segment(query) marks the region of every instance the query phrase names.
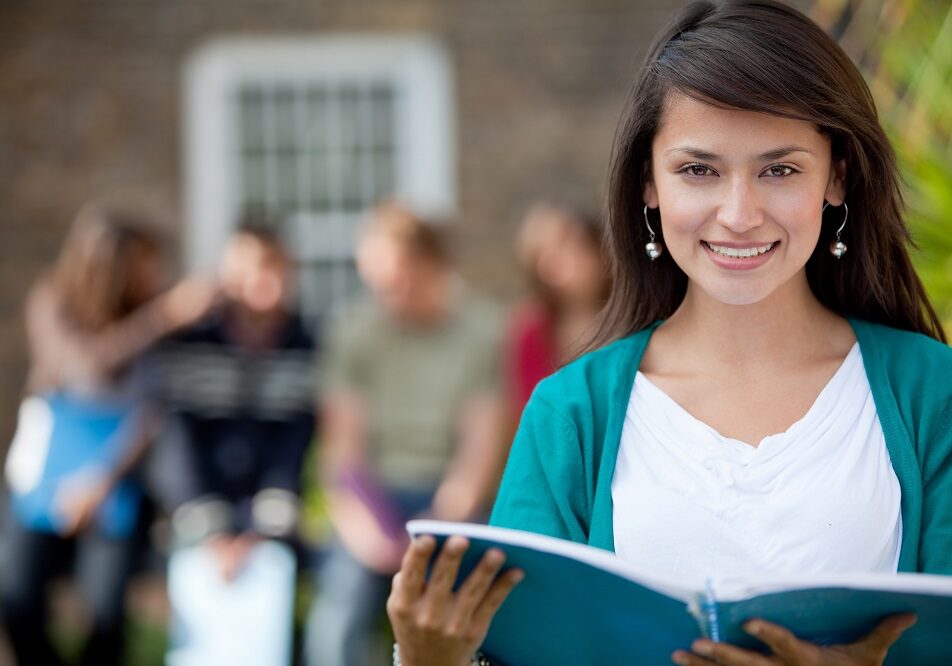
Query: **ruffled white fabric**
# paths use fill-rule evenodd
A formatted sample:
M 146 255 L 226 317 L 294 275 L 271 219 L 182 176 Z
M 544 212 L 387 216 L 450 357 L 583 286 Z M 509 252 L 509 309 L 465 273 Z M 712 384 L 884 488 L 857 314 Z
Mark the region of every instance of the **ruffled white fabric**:
M 626 416 L 612 486 L 615 550 L 621 558 L 655 571 L 695 579 L 741 575 L 847 572 L 896 572 L 901 538 L 900 487 L 888 454 L 858 345 L 854 346 L 805 416 L 784 432 L 764 438 L 757 447 L 724 436 L 691 415 L 641 373 L 637 373 Z

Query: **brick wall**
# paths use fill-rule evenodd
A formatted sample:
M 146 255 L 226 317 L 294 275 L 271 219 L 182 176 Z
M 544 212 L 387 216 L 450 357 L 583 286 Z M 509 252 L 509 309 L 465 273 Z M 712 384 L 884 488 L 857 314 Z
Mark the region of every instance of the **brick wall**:
M 0 4 L 0 407 L 0 450 L 12 433 L 26 362 L 20 310 L 26 288 L 53 259 L 73 213 L 84 199 L 118 191 L 141 196 L 167 215 L 170 233 L 178 235 L 181 206 L 180 101 L 181 66 L 186 56 L 209 37 L 375 31 L 418 31 L 434 34 L 446 44 L 454 60 L 457 87 L 460 227 L 464 271 L 474 284 L 505 299 L 516 293 L 519 283 L 509 246 L 520 212 L 533 197 L 553 190 L 598 203 L 603 195 L 610 143 L 622 100 L 647 41 L 678 2 L 672 0 L 49 0 L 7 0 Z

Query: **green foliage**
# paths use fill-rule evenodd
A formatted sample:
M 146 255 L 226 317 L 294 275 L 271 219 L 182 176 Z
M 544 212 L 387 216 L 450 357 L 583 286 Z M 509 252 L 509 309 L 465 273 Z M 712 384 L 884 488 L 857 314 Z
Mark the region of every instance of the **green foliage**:
M 952 160 L 935 149 L 921 150 L 912 157 L 901 153 L 905 176 L 908 184 L 909 220 L 915 241 L 922 251 L 913 255 L 918 272 L 941 316 L 946 325 L 946 331 L 952 333 Z
M 947 0 L 815 0 L 812 15 L 822 25 L 834 31 L 843 46 L 864 72 L 877 103 L 883 123 L 897 150 L 905 189 L 908 223 L 919 250 L 912 255 L 919 274 L 949 333 L 952 334 L 952 4 Z
M 883 15 L 891 17 L 892 30 L 878 32 L 872 41 L 881 53 L 877 68 L 870 73 L 871 81 L 887 130 L 896 143 L 906 187 L 909 226 L 921 251 L 914 256 L 918 271 L 948 330 L 952 332 L 952 191 L 952 5 L 945 0 L 893 0 L 884 4 Z
M 312 547 L 318 547 L 328 544 L 332 537 L 332 530 L 328 511 L 326 495 L 319 481 L 318 464 L 319 457 L 318 451 L 323 445 L 320 439 L 315 439 L 310 447 L 306 456 L 302 471 L 302 510 L 300 522 L 300 535 L 306 544 Z
M 166 627 L 134 612 L 127 618 L 126 633 L 126 650 L 122 662 L 128 666 L 163 666 L 167 642 Z M 78 663 L 86 640 L 88 627 L 76 625 L 75 618 L 61 618 L 54 618 L 51 629 L 51 638 L 55 648 L 67 664 Z

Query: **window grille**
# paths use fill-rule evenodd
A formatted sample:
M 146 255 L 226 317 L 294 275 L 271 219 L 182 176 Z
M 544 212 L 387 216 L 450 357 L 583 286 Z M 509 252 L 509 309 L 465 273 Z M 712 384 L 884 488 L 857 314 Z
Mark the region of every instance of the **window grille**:
M 452 176 L 452 119 L 448 67 L 443 50 L 424 38 L 322 38 L 284 43 L 272 41 L 218 44 L 201 53 L 190 63 L 187 96 L 187 183 L 189 218 L 186 237 L 189 262 L 192 266 L 210 263 L 235 223 L 248 213 L 258 213 L 278 224 L 299 265 L 301 301 L 307 314 L 317 316 L 339 307 L 359 288 L 353 257 L 356 229 L 369 206 L 392 195 L 426 212 L 445 214 L 454 209 L 455 187 Z

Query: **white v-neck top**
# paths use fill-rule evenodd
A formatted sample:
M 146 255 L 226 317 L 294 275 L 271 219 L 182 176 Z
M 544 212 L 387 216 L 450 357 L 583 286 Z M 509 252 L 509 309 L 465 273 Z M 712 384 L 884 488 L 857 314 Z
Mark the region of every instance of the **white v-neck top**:
M 713 576 L 839 572 L 896 572 L 901 540 L 900 485 L 892 467 L 857 343 L 804 417 L 782 433 L 765 437 L 757 447 L 722 435 L 689 413 L 638 371 L 627 410 L 612 486 L 615 551 L 621 558 L 654 571 L 700 580 Z

